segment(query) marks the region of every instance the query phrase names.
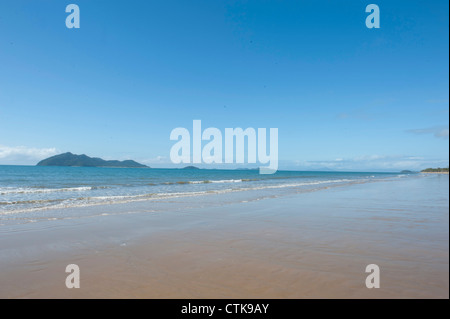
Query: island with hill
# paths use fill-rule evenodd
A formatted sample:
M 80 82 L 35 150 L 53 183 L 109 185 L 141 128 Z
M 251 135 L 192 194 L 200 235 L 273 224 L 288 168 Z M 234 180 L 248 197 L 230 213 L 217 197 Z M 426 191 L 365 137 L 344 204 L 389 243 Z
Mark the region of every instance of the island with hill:
M 436 173 L 445 174 L 449 174 L 449 168 L 428 168 L 423 170 L 422 169 L 421 173 Z
M 56 155 L 43 160 L 38 163 L 37 162 L 37 166 L 60 166 L 83 167 L 103 167 L 126 168 L 150 168 L 147 166 L 139 163 L 132 160 L 126 160 L 122 161 L 114 160 L 104 160 L 100 158 L 90 157 L 84 154 L 78 155 L 68 152 L 62 154 Z

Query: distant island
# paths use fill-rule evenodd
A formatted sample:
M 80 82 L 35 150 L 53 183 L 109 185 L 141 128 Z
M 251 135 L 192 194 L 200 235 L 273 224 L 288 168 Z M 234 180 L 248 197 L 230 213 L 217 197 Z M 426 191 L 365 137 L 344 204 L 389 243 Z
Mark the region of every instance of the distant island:
M 122 161 L 114 160 L 104 160 L 100 158 L 92 158 L 86 155 L 76 155 L 68 152 L 62 154 L 56 155 L 43 160 L 38 163 L 37 162 L 37 166 L 62 166 L 85 167 L 104 167 L 127 168 L 149 168 L 148 166 L 138 163 L 132 160 L 126 160 Z
M 198 167 L 192 166 L 187 166 L 182 169 L 200 169 Z
M 422 169 L 421 173 L 439 173 L 448 174 L 449 172 L 449 168 L 428 168 L 423 170 Z

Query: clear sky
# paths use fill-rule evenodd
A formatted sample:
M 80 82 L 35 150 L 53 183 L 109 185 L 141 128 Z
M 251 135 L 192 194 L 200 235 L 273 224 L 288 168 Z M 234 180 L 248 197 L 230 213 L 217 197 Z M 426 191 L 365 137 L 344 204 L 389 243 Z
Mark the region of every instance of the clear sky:
M 178 126 L 192 130 L 192 120 L 201 119 L 203 127 L 279 128 L 279 169 L 393 170 L 426 168 L 432 166 L 448 166 L 449 150 L 449 5 L 447 0 L 429 1 L 329 0 L 182 1 L 17 0 L 0 2 L 0 164 L 34 164 L 45 157 L 67 151 L 110 159 L 133 159 L 155 167 L 171 167 L 169 152 L 174 142 L 169 139 L 170 131 Z M 367 29 L 365 6 L 376 3 L 381 10 L 381 29 Z M 71 3 L 80 7 L 81 29 L 67 29 L 65 6 Z

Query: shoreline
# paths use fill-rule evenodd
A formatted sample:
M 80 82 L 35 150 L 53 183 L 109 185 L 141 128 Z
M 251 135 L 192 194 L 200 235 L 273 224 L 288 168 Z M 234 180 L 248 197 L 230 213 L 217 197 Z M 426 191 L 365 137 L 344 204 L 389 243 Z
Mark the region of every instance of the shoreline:
M 422 178 L 406 178 L 396 181 L 352 185 L 243 203 L 234 203 L 221 206 L 189 207 L 189 201 L 179 200 L 186 205 L 181 209 L 162 213 L 124 213 L 118 215 L 17 225 L 1 230 L 0 255 L 0 298 L 448 298 L 448 183 L 439 178 Z M 365 266 L 374 263 L 381 267 L 381 289 L 367 289 L 365 285 Z M 66 276 L 65 267 L 73 263 L 79 265 L 81 272 L 81 289 L 67 289 L 64 285 Z M 431 203 L 428 198 L 433 192 L 423 194 L 423 189 L 440 190 Z M 131 211 L 130 205 L 123 206 Z

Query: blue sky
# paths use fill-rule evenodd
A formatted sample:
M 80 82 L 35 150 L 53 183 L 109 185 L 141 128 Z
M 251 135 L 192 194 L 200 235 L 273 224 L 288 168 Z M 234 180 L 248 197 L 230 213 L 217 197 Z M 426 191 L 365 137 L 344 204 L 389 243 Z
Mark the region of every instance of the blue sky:
M 73 0 L 69 1 L 17 0 L 0 2 L 0 164 L 33 164 L 45 157 L 67 151 L 110 159 L 134 159 L 155 167 L 172 167 L 168 154 L 174 142 L 169 139 L 170 131 L 178 126 L 192 130 L 192 120 L 201 119 L 203 127 L 278 128 L 280 169 L 392 170 L 425 168 L 431 166 L 448 166 L 449 90 L 449 30 L 448 1 L 263 1 L 101 1 Z M 70 3 L 78 4 L 81 12 L 81 29 L 67 29 L 65 6 Z M 381 12 L 381 29 L 367 29 L 365 6 L 371 3 L 378 4 Z

